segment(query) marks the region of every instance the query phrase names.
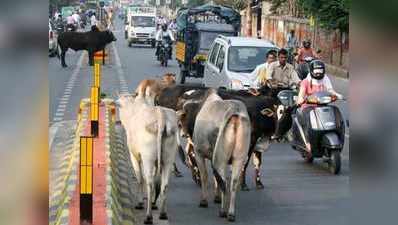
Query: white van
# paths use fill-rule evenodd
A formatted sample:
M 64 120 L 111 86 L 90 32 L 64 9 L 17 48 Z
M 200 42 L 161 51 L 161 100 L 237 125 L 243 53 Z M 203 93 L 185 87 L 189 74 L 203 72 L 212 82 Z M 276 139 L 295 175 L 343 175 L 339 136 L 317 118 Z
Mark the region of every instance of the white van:
M 253 87 L 253 83 L 250 79 L 249 76 L 256 66 L 265 62 L 266 55 L 269 50 L 278 50 L 278 47 L 273 44 L 269 41 L 262 39 L 243 37 L 228 37 L 219 35 L 214 41 L 208 54 L 207 60 L 205 65 L 203 83 L 205 86 L 214 88 L 223 87 L 227 89 L 246 89 Z
M 149 6 L 130 6 L 127 10 L 127 14 L 125 31 L 128 44 L 129 48 L 133 43 L 150 44 L 154 48 L 156 43 L 155 39 L 156 33 L 156 8 Z

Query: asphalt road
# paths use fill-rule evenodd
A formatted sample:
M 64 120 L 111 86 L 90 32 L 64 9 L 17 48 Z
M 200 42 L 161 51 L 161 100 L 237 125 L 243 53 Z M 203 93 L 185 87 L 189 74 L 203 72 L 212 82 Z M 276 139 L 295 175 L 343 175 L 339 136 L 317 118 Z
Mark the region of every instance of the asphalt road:
M 347 210 L 350 196 L 349 191 L 349 136 L 347 133 L 346 142 L 342 156 L 343 162 L 341 174 L 337 176 L 330 174 L 323 163 L 317 161 L 312 165 L 306 164 L 299 155 L 286 144 L 273 144 L 268 151 L 263 154 L 262 178 L 266 189 L 260 190 L 254 190 L 252 163 L 249 167 L 247 179 L 251 190 L 247 192 L 239 192 L 237 198 L 237 216 L 235 224 L 266 224 L 291 225 L 348 224 Z M 168 68 L 161 67 L 154 57 L 154 50 L 148 46 L 136 46 L 129 48 L 125 39 L 121 21 L 117 19 L 117 27 L 114 32 L 119 41 L 109 46 L 110 52 L 110 58 L 103 68 L 101 91 L 109 95 L 116 92 L 133 91 L 141 79 L 148 78 L 154 78 L 166 72 L 178 72 L 178 67 L 175 60 L 171 61 Z M 76 118 L 80 99 L 89 97 L 89 88 L 92 81 L 92 67 L 88 66 L 86 53 L 69 51 L 66 58 L 68 68 L 62 68 L 58 58 L 49 58 L 49 74 L 50 96 L 49 117 L 50 125 L 57 121 L 75 120 Z M 188 170 L 178 160 L 178 165 L 184 176 L 180 178 L 172 177 L 168 200 L 169 224 L 184 225 L 190 225 L 207 224 L 211 225 L 228 224 L 225 220 L 218 217 L 218 205 L 214 205 L 211 200 L 208 209 L 199 208 L 199 188 L 193 183 Z M 348 96 L 348 81 L 340 78 L 331 78 L 337 91 Z M 339 102 L 340 106 L 345 117 L 349 116 L 347 102 Z

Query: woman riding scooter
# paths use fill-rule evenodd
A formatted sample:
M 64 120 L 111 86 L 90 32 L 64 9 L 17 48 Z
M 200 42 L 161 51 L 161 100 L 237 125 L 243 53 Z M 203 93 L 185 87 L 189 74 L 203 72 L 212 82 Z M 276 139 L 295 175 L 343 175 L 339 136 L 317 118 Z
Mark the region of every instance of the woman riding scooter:
M 325 64 L 320 60 L 315 60 L 310 63 L 310 72 L 307 76 L 300 84 L 300 88 L 298 96 L 297 103 L 300 107 L 298 111 L 298 117 L 300 122 L 304 127 L 307 123 L 304 121 L 309 121 L 309 112 L 312 108 L 312 105 L 305 103 L 307 97 L 317 92 L 323 91 L 327 91 L 334 95 L 339 99 L 343 99 L 343 96 L 334 90 L 329 78 L 325 73 Z M 308 152 L 311 152 L 311 144 L 308 142 L 306 145 Z M 309 129 L 303 127 L 304 131 Z

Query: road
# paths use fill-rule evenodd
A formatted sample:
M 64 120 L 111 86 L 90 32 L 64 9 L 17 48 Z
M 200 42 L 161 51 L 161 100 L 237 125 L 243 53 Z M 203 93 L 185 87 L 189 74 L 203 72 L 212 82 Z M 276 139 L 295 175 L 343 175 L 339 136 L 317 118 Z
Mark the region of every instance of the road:
M 237 221 L 233 224 L 279 224 L 317 225 L 322 224 L 348 224 L 347 210 L 349 206 L 349 135 L 347 135 L 343 156 L 342 172 L 339 176 L 331 175 L 320 161 L 316 161 L 313 166 L 304 163 L 300 156 L 286 144 L 273 144 L 269 150 L 263 154 L 263 161 L 262 176 L 265 189 L 261 190 L 254 190 L 253 176 L 254 172 L 250 164 L 248 174 L 248 184 L 251 190 L 247 192 L 239 192 L 237 199 Z M 148 78 L 153 78 L 168 72 L 178 72 L 178 67 L 174 59 L 167 68 L 161 67 L 154 57 L 154 50 L 148 47 L 136 46 L 129 49 L 125 40 L 121 21 L 117 19 L 115 34 L 118 40 L 110 46 L 110 61 L 103 67 L 101 92 L 111 95 L 116 92 L 133 91 L 141 79 Z M 87 65 L 87 57 L 85 53 L 69 50 L 66 57 L 68 68 L 62 68 L 57 58 L 49 58 L 49 67 L 50 103 L 49 109 L 50 125 L 58 121 L 76 120 L 80 99 L 89 97 L 89 89 L 92 77 L 92 68 Z M 168 198 L 169 224 L 184 225 L 211 224 L 211 225 L 228 224 L 225 220 L 218 217 L 218 206 L 211 203 L 207 209 L 199 208 L 199 188 L 193 183 L 188 170 L 177 160 L 178 165 L 184 176 L 180 178 L 172 177 Z M 347 95 L 348 91 L 348 81 L 340 78 L 332 78 L 337 91 Z M 345 117 L 349 117 L 348 106 L 346 102 L 339 103 Z

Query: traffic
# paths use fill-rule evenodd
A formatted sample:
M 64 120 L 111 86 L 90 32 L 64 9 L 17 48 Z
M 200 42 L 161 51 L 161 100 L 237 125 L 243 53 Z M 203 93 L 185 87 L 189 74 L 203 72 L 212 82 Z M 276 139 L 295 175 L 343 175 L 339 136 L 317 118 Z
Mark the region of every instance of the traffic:
M 169 220 L 170 214 L 177 217 L 172 208 L 170 213 L 168 207 L 174 199 L 167 196 L 175 194 L 174 188 L 187 170 L 190 181 L 201 190 L 194 190 L 199 198 L 188 198 L 188 203 L 197 205 L 202 208 L 209 208 L 210 197 L 217 205 L 217 215 L 231 222 L 239 222 L 239 218 L 246 210 L 239 211 L 245 194 L 238 191 L 249 191 L 252 184 L 258 190 L 267 191 L 268 174 L 263 175 L 265 159 L 275 146 L 292 149 L 287 155 L 302 158 L 303 162 L 318 167 L 317 161 L 325 165 L 331 175 L 340 175 L 343 165 L 345 144 L 350 142 L 347 137 L 348 119 L 340 104 L 346 104 L 347 99 L 334 84 L 335 78 L 327 73 L 327 66 L 320 51 L 312 48 L 310 40 L 305 40 L 300 44 L 293 29 L 289 33 L 286 46 L 281 46 L 268 39 L 243 36 L 241 32 L 241 15 L 233 8 L 209 3 L 193 7 L 182 7 L 173 14 L 166 14 L 158 7 L 148 4 L 132 4 L 127 1 L 99 1 L 98 5 L 87 5 L 77 7 L 67 6 L 54 13 L 49 20 L 49 57 L 54 57 L 54 70 L 64 73 L 67 68 L 66 59 L 69 65 L 82 67 L 80 58 L 76 63 L 76 52 L 86 51 L 89 71 L 94 64 L 94 54 L 99 51 L 107 51 L 112 57 L 110 66 L 103 69 L 108 80 L 128 75 L 129 92 L 115 94 L 116 87 L 104 85 L 104 95 L 111 96 L 115 102 L 120 123 L 124 130 L 127 149 L 139 190 L 133 190 L 138 199 L 134 206 L 137 211 L 145 208 L 144 224 L 156 224 L 153 215 L 159 205 L 159 220 Z M 254 168 L 253 183 L 246 181 L 251 160 Z M 121 62 L 139 62 L 131 66 L 121 67 Z M 290 166 L 286 165 L 285 173 L 294 173 Z M 117 48 L 126 56 L 119 59 Z M 287 162 L 280 160 L 281 167 Z M 179 170 L 186 166 L 186 171 Z

